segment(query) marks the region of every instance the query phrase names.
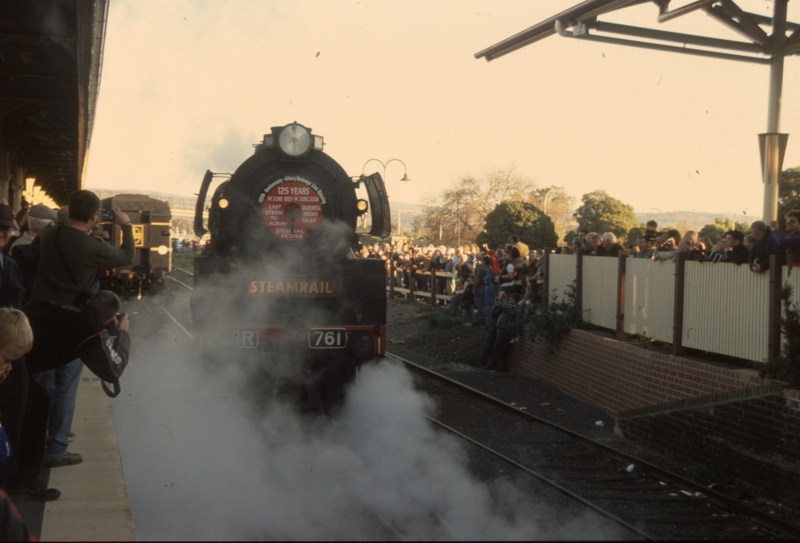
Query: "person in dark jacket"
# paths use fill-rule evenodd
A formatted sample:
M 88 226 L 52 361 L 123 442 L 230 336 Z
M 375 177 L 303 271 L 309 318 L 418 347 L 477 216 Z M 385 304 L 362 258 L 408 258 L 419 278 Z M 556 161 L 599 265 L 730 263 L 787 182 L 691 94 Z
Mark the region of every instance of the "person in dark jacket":
M 90 191 L 81 190 L 70 193 L 67 222 L 44 230 L 40 235 L 40 263 L 30 300 L 34 303 L 45 301 L 62 305 L 74 304 L 91 296 L 91 289 L 97 277 L 99 268 L 110 268 L 129 265 L 133 262 L 135 251 L 131 221 L 129 216 L 118 209 L 114 209 L 115 221 L 122 231 L 122 242 L 120 247 L 112 246 L 102 239 L 89 235 L 93 228 L 100 220 L 102 215 L 99 198 Z M 51 406 L 47 445 L 46 462 L 53 467 L 67 466 L 83 462 L 80 454 L 66 451 L 73 418 L 78 385 L 84 364 L 77 358 L 70 363 L 55 370 L 38 372 L 35 378 L 51 399 Z M 55 330 L 42 330 L 47 337 Z
M 608 256 L 617 257 L 625 249 L 618 242 L 617 238 L 615 234 L 611 232 L 607 232 L 602 235 L 603 243 L 602 241 L 603 252 L 602 256 Z
M 34 337 L 33 346 L 27 356 L 27 370 L 34 377 L 46 371 L 62 367 L 79 357 L 93 373 L 99 377 L 107 395 L 113 397 L 119 394 L 119 378 L 128 362 L 130 343 L 128 316 L 124 314 L 116 316 L 121 304 L 117 295 L 109 291 L 99 291 L 88 303 L 78 306 L 57 304 L 49 302 L 34 302 L 27 307 L 26 312 Z M 43 489 L 37 478 L 44 460 L 47 437 L 50 399 L 36 379 L 30 379 L 30 390 L 20 442 L 19 473 L 9 481 L 9 490 L 27 499 L 42 501 L 50 501 L 58 498 L 61 493 L 54 489 Z M 111 383 L 114 388 L 113 393 L 105 383 Z M 54 467 L 45 461 L 44 466 Z
M 747 263 L 749 258 L 749 252 L 743 243 L 744 239 L 743 233 L 737 230 L 729 230 L 721 241 L 716 244 L 708 258 L 708 260 L 715 262 L 727 262 L 739 264 Z
M 491 263 L 491 258 L 487 255 L 482 255 L 482 265 L 475 271 L 474 292 L 475 306 L 477 314 L 475 320 L 471 323 L 474 325 L 481 325 L 486 323 L 487 319 L 486 311 L 484 307 L 484 303 L 486 286 L 485 277 L 489 277 L 489 284 L 491 284 L 494 275 Z
M 29 387 L 29 378 L 26 370 L 24 352 L 5 366 L 3 378 L 0 383 L 0 423 L 3 427 L 8 437 L 12 450 L 17 456 L 20 437 L 22 430 Z M 21 310 L 25 292 L 22 275 L 15 261 L 2 251 L 10 241 L 10 233 L 15 227 L 13 210 L 7 205 L 0 202 L 0 307 Z M 0 485 L 5 485 L 5 480 L 0 479 Z
M 795 266 L 800 266 L 800 210 L 791 210 L 785 214 L 786 233 L 785 237 L 779 230 L 778 220 L 770 223 L 772 237 L 779 252 L 790 250 L 791 264 Z
M 770 255 L 778 254 L 778 250 L 770 229 L 763 221 L 754 221 L 750 227 L 750 234 L 755 240 L 755 244 L 750 252 L 749 261 L 751 271 L 758 273 L 768 270 L 770 265 L 769 259 Z
M 482 350 L 478 357 L 477 365 L 487 370 L 504 372 L 509 371 L 506 354 L 512 339 L 518 332 L 519 319 L 523 312 L 523 308 L 519 304 L 520 296 L 516 293 L 509 295 L 501 290 L 493 308 L 494 312 L 497 316 L 497 321 L 489 330 Z M 484 364 L 488 358 L 489 362 Z

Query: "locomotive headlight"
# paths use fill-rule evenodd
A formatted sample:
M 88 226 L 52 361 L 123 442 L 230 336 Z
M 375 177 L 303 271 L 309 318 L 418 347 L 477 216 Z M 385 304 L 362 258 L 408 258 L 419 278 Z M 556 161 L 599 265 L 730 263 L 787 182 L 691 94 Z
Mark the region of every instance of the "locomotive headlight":
M 372 335 L 366 332 L 357 332 L 348 337 L 348 349 L 355 358 L 360 361 L 367 361 L 373 358 L 374 348 Z
M 168 252 L 168 248 L 164 245 L 160 245 L 157 249 L 157 253 L 162 256 L 167 254 Z
M 312 144 L 312 139 L 309 130 L 301 125 L 295 123 L 285 126 L 281 131 L 278 140 L 280 149 L 287 155 L 291 157 L 299 157 L 308 152 Z
M 220 198 L 218 202 L 218 206 L 222 209 L 226 209 L 228 207 L 229 203 L 229 201 L 225 198 Z
M 358 214 L 363 214 L 367 212 L 368 208 L 368 203 L 367 201 L 363 199 L 359 199 L 356 206 Z

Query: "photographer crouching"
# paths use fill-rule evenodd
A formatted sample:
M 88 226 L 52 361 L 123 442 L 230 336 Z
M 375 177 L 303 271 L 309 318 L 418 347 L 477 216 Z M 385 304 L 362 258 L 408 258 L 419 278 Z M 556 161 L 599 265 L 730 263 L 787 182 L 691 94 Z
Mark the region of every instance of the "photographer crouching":
M 488 330 L 483 349 L 478 357 L 477 365 L 487 370 L 505 372 L 509 371 L 508 363 L 506 355 L 513 338 L 520 333 L 520 318 L 524 313 L 524 308 L 519 305 L 521 297 L 517 292 L 510 295 L 502 291 L 497 295 L 493 310 L 492 316 L 497 319 L 494 325 Z M 488 363 L 484 364 L 488 358 Z
M 44 371 L 60 368 L 78 358 L 100 379 L 104 391 L 110 397 L 116 397 L 120 393 L 119 380 L 128 362 L 130 345 L 128 314 L 119 314 L 120 301 L 117 295 L 110 291 L 99 291 L 88 302 L 75 305 L 68 305 L 42 301 L 29 304 L 26 312 L 34 337 L 33 346 L 26 358 L 27 368 L 32 377 Z M 46 489 L 37 478 L 44 459 L 50 404 L 50 398 L 35 378 L 30 380 L 30 386 L 18 455 L 19 472 L 9 483 L 9 490 L 25 499 L 40 501 L 56 500 L 61 494 L 57 489 Z

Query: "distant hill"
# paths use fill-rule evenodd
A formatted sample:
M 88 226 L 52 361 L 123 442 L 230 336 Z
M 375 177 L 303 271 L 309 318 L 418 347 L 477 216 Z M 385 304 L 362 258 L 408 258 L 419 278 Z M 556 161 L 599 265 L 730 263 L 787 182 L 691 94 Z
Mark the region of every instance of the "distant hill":
M 654 220 L 659 224 L 659 230 L 669 226 L 676 227 L 688 225 L 690 229 L 698 231 L 708 224 L 713 224 L 716 217 L 731 219 L 737 222 L 744 222 L 751 223 L 761 219 L 761 217 L 747 215 L 727 213 L 695 212 L 696 211 L 675 211 L 677 212 L 657 213 L 636 213 L 637 219 L 643 223 L 645 223 L 650 220 Z
M 760 217 L 740 214 L 686 211 L 678 211 L 662 213 L 636 213 L 637 219 L 643 223 L 653 219 L 658 222 L 660 228 L 670 226 L 679 228 L 688 225 L 688 229 L 699 230 L 708 224 L 713 224 L 716 217 L 729 218 L 739 222 L 752 222 L 760 219 Z M 180 195 L 161 192 L 136 189 L 126 189 L 116 190 L 88 188 L 102 199 L 119 194 L 142 194 L 169 201 L 174 213 L 183 211 L 188 214 L 193 214 L 196 201 L 196 195 Z M 396 201 L 391 201 L 391 207 L 393 222 L 396 226 L 398 217 L 402 217 L 403 225 L 407 228 L 412 224 L 417 215 L 421 213 L 425 206 L 420 204 L 412 204 Z

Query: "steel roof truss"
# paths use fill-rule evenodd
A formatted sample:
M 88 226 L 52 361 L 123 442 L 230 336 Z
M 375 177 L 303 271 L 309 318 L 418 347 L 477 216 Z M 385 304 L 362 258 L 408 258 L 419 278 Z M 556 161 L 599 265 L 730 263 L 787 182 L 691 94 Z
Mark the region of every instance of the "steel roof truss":
M 656 20 L 660 23 L 665 22 L 709 5 L 719 0 L 701 0 L 682 6 L 671 11 L 668 11 L 670 0 L 654 0 L 659 6 L 659 14 Z
M 759 45 L 732 40 L 713 38 L 689 34 L 665 31 L 599 21 L 594 25 L 597 31 L 620 34 L 656 40 L 682 43 L 708 47 L 754 53 L 762 53 L 764 48 Z
M 756 43 L 763 43 L 767 41 L 768 37 L 764 31 L 753 20 L 746 16 L 737 17 L 729 10 L 720 5 L 716 5 L 706 9 L 708 15 L 719 22 L 735 31 L 744 37 L 751 40 Z M 753 31 L 752 27 L 756 28 L 762 33 L 758 34 Z M 744 24 L 744 21 L 748 21 L 752 25 Z
M 588 33 L 591 26 L 581 23 L 573 27 L 572 31 L 567 30 L 566 25 L 558 19 L 555 24 L 556 32 L 563 37 L 575 38 L 590 41 L 620 45 L 713 58 L 764 64 L 769 64 L 770 58 L 742 55 L 699 49 L 686 48 L 686 44 L 701 45 L 731 50 L 761 52 L 762 48 L 757 45 L 692 35 L 682 35 L 690 39 L 679 38 L 682 34 L 654 30 L 650 29 L 597 21 L 593 23 L 597 30 L 623 34 L 663 41 L 677 41 L 685 45 L 681 47 L 672 45 L 604 36 Z
M 768 38 L 767 33 L 760 27 L 758 22 L 753 19 L 732 0 L 722 0 L 721 9 L 728 13 L 730 17 L 738 22 L 747 32 L 751 34 L 753 40 L 757 43 L 764 43 Z

